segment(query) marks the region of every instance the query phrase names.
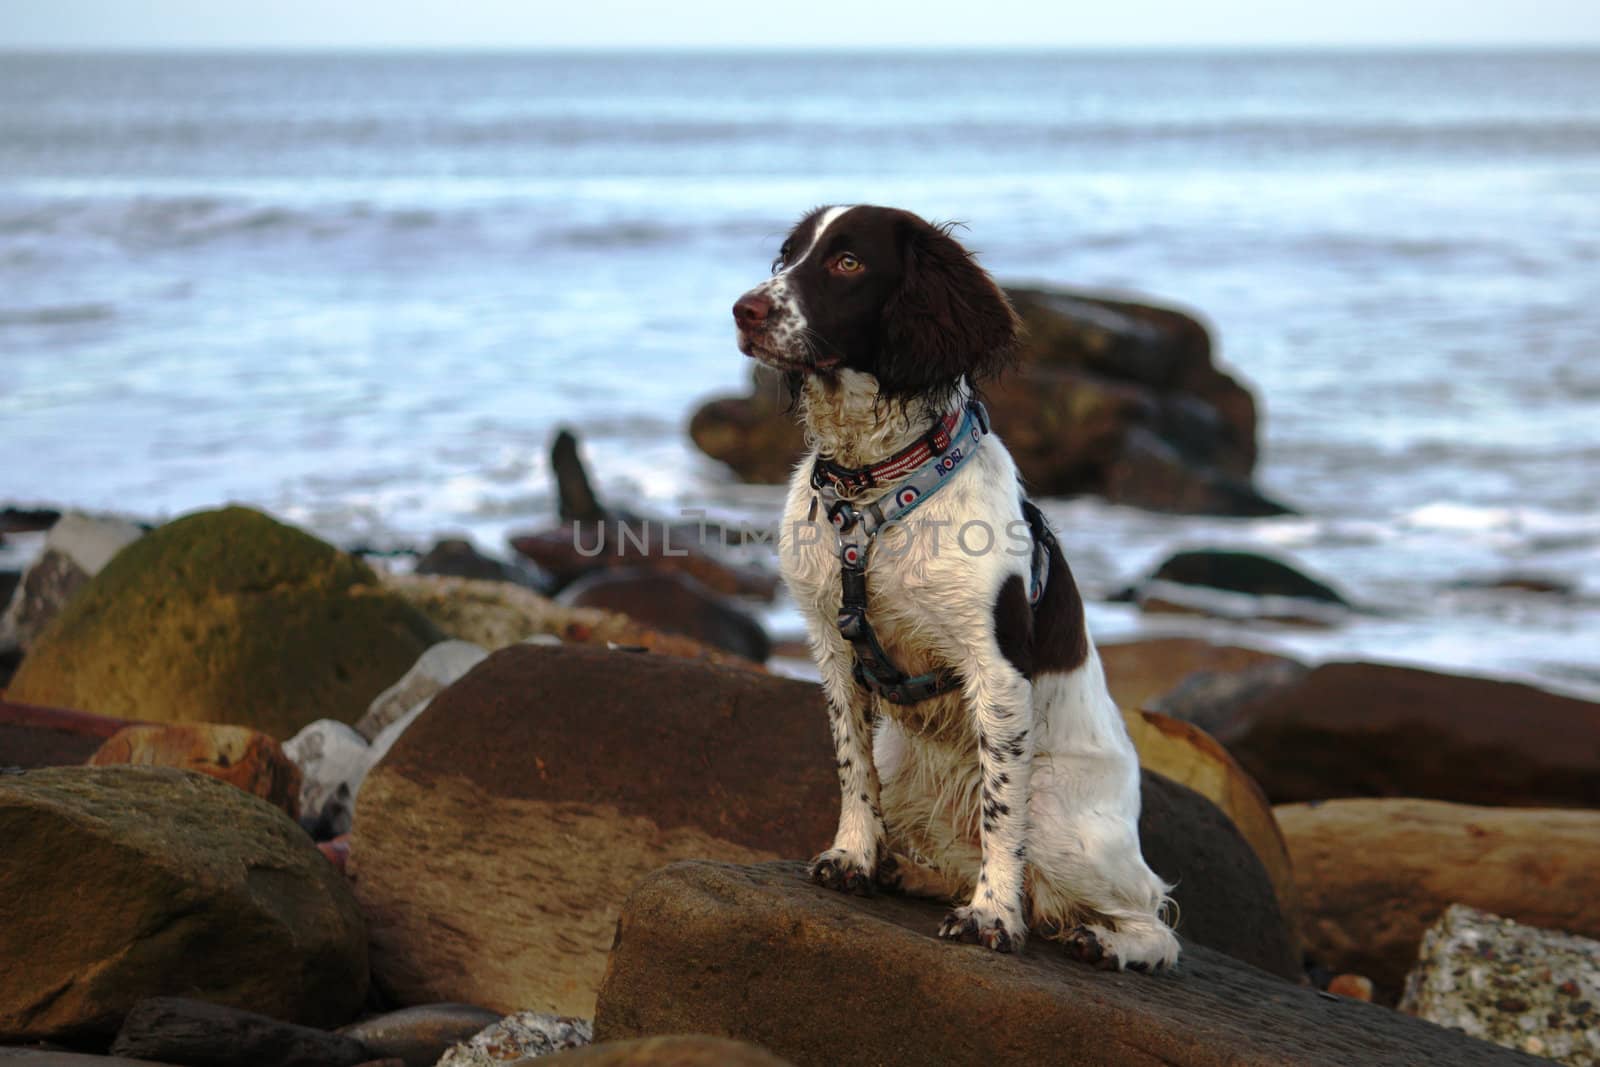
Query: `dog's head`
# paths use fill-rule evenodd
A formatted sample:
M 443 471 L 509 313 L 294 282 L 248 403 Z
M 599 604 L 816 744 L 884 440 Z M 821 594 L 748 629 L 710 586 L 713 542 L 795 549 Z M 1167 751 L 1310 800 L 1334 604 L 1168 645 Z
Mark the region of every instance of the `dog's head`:
M 802 218 L 785 240 L 773 265 L 773 277 L 743 295 L 733 307 L 740 350 L 792 376 L 829 375 L 845 368 L 873 375 L 883 398 L 900 400 L 947 393 L 964 379 L 975 384 L 1000 372 L 1014 354 L 1020 332 L 1017 317 L 1001 290 L 948 231 L 904 210 L 864 206 L 818 208 Z

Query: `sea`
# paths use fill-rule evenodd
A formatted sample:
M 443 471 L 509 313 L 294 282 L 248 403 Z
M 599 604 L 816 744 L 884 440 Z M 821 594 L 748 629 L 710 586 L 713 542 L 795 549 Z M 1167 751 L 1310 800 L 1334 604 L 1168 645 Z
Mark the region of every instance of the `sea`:
M 958 234 L 1000 280 L 1124 293 L 1193 310 L 1213 329 L 1219 360 L 1254 390 L 1263 413 L 1258 484 L 1300 514 L 1256 521 L 1158 515 L 1084 499 L 1047 499 L 1102 640 L 1178 632 L 1274 648 L 1317 661 L 1360 657 L 1528 680 L 1553 689 L 1600 695 L 1600 51 L 340 54 L 0 54 L 0 503 L 104 510 L 153 521 L 235 500 L 259 506 L 341 544 L 401 548 L 455 533 L 504 555 L 506 534 L 552 520 L 548 443 L 560 426 L 575 431 L 604 500 L 626 509 L 770 523 L 781 491 L 740 484 L 687 440 L 686 418 L 706 398 L 744 390 L 751 366 L 734 348 L 730 304 L 765 271 L 789 223 L 815 204 L 877 202 L 964 224 Z M 1333 628 L 1151 616 L 1102 600 L 1181 547 L 1266 551 L 1334 584 L 1363 609 Z M 1493 587 L 1505 576 L 1552 579 L 1556 594 Z M 800 630 L 792 607 L 762 609 L 780 637 Z

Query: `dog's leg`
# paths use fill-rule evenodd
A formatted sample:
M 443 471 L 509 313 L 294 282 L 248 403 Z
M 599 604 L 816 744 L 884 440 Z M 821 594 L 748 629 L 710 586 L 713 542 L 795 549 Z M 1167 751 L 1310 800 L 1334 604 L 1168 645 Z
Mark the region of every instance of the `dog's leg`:
M 973 656 L 961 667 L 965 683 L 964 696 L 976 735 L 981 783 L 982 808 L 980 830 L 982 862 L 971 902 L 948 913 L 938 933 L 941 937 L 977 943 L 1000 952 L 1020 951 L 1026 937 L 1027 923 L 1024 902 L 1028 798 L 1034 742 L 1034 721 L 1030 683 L 994 648 Z
M 812 644 L 827 700 L 841 793 L 840 817 L 832 847 L 814 858 L 808 871 L 813 882 L 839 891 L 870 894 L 875 880 L 892 885 L 895 880 L 895 860 L 888 854 L 880 798 L 880 782 L 872 756 L 870 698 L 852 676 L 853 654 L 839 633 L 813 627 Z

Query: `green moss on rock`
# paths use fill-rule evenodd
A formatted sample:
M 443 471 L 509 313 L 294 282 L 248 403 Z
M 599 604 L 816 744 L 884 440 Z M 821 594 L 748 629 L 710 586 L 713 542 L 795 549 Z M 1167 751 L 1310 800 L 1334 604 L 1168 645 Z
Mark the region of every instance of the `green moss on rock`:
M 252 509 L 233 507 L 190 515 L 160 528 L 124 549 L 72 600 L 31 649 L 7 691 L 11 699 L 152 721 L 232 723 L 284 738 L 320 717 L 354 722 L 378 693 L 398 679 L 441 634 L 419 611 L 379 586 L 377 576 L 362 562 L 309 535 Z

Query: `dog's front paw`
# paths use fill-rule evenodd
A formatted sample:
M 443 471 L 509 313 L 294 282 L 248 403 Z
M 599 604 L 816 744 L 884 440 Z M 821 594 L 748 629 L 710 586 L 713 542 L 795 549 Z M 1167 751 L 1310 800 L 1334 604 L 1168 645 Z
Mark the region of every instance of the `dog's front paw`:
M 1004 953 L 1015 953 L 1021 950 L 1026 938 L 1026 928 L 1019 916 L 968 906 L 954 908 L 947 914 L 938 932 L 941 938 L 981 945 L 994 951 Z
M 813 859 L 808 869 L 808 876 L 812 882 L 836 891 L 861 895 L 871 895 L 874 888 L 874 871 L 858 858 L 841 849 L 829 849 Z

